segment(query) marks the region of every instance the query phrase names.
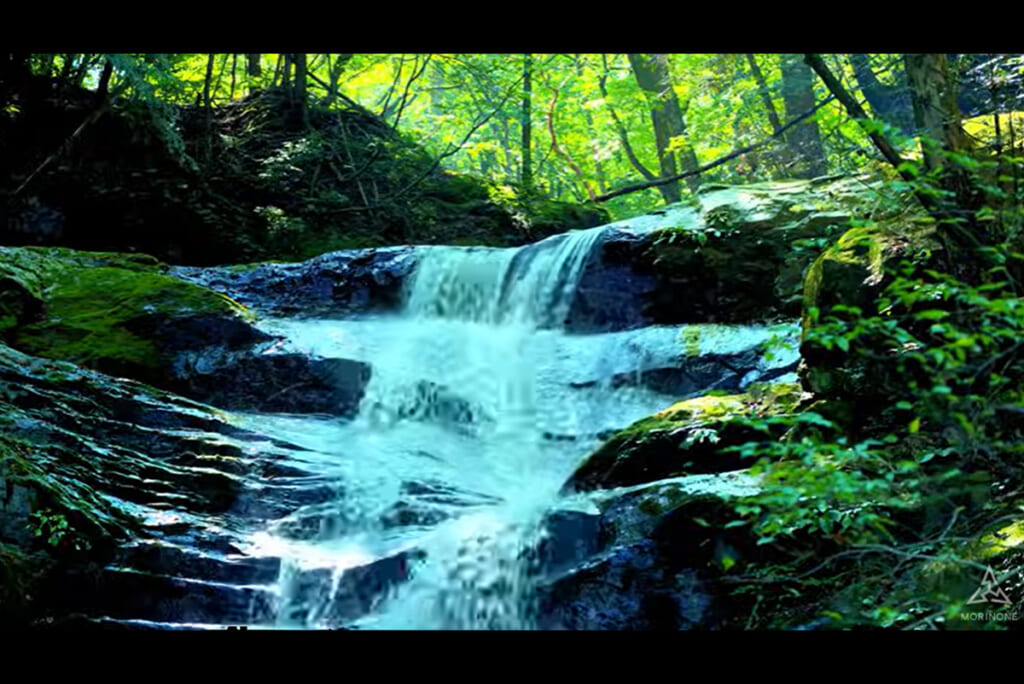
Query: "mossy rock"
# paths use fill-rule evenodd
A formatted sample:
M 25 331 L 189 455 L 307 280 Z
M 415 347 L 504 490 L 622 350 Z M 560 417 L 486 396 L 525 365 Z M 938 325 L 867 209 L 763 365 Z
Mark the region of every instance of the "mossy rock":
M 0 336 L 6 337 L 8 331 L 37 319 L 43 313 L 42 282 L 37 276 L 14 265 L 0 261 Z
M 760 441 L 764 435 L 736 419 L 794 412 L 804 397 L 796 383 L 779 383 L 753 386 L 747 393 L 722 396 L 707 395 L 679 402 L 665 410 L 637 422 L 612 436 L 580 465 L 563 487 L 564 493 L 636 485 L 676 476 L 727 472 L 751 465 L 735 453 L 727 452 L 726 448 L 755 440 Z
M 677 216 L 679 225 L 660 227 L 645 237 L 646 248 L 639 260 L 648 264 L 658 283 L 649 305 L 649 314 L 655 323 L 716 322 L 745 322 L 800 314 L 804 272 L 830 240 L 849 228 L 852 220 L 880 206 L 883 213 L 896 211 L 880 199 L 878 182 L 863 178 L 840 177 L 806 181 L 783 181 L 742 186 L 715 186 L 700 192 L 698 206 L 689 210 L 669 208 L 667 215 Z M 679 291 L 686 291 L 690 296 L 679 298 Z
M 850 229 L 819 256 L 808 270 L 804 283 L 801 354 L 803 358 L 800 374 L 805 389 L 821 396 L 862 397 L 885 392 L 895 365 L 877 361 L 868 363 L 867 359 L 837 348 L 827 349 L 809 340 L 812 328 L 833 315 L 836 305 L 859 308 L 860 314 L 841 313 L 841 316 L 869 317 L 878 315 L 878 297 L 891 281 L 894 270 L 903 261 L 931 264 L 942 251 L 933 224 L 924 221 L 903 224 L 883 223 Z M 895 361 L 895 352 L 879 348 L 873 356 Z M 869 345 L 871 340 L 859 339 L 858 344 Z
M 253 314 L 241 305 L 215 291 L 163 274 L 166 267 L 149 256 L 78 252 L 64 249 L 32 248 L 0 248 L 0 273 L 9 274 L 0 282 L 15 283 L 6 292 L 20 292 L 25 303 L 19 311 L 9 308 L 4 320 L 11 323 L 4 332 L 11 346 L 30 354 L 77 363 L 106 372 L 160 384 L 175 353 L 183 349 L 212 344 L 246 344 L 266 337 L 251 326 Z

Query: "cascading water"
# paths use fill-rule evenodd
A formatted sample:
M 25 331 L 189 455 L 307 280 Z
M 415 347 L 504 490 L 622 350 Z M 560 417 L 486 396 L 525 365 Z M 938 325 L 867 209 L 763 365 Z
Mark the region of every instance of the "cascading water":
M 409 284 L 404 309 L 395 315 L 332 320 L 279 320 L 265 323 L 271 331 L 286 335 L 297 350 L 370 362 L 374 370 L 356 419 L 346 422 L 308 417 L 248 416 L 259 430 L 308 448 L 303 466 L 340 484 L 337 502 L 300 509 L 255 541 L 257 546 L 286 560 L 278 587 L 281 598 L 278 626 L 309 627 L 355 625 L 361 628 L 531 628 L 531 593 L 522 554 L 537 541 L 540 520 L 558 498 L 558 490 L 580 460 L 599 443 L 599 435 L 662 409 L 675 398 L 637 386 L 613 386 L 610 379 L 635 370 L 651 354 L 678 356 L 678 329 L 651 328 L 640 331 L 580 336 L 566 335 L 562 328 L 583 269 L 603 228 L 572 233 L 519 249 L 428 247 L 419 249 L 417 270 Z M 374 596 L 340 601 L 343 592 L 358 595 L 347 583 L 350 570 L 375 564 L 401 581 Z M 733 330 L 728 341 L 744 335 Z

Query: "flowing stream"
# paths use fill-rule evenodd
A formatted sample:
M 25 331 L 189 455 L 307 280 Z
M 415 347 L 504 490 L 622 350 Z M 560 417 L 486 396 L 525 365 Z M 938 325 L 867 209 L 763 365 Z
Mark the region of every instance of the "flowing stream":
M 300 509 L 253 538 L 253 551 L 284 558 L 278 585 L 278 627 L 311 628 L 353 626 L 362 629 L 534 628 L 530 582 L 521 556 L 537 540 L 543 515 L 560 503 L 558 491 L 575 467 L 609 432 L 668 406 L 677 398 L 620 379 L 681 355 L 680 327 L 655 327 L 616 333 L 571 336 L 561 331 L 581 272 L 602 229 L 598 228 L 518 249 L 423 247 L 401 311 L 394 314 L 331 320 L 276 319 L 263 322 L 265 329 L 286 336 L 293 350 L 370 362 L 373 373 L 357 417 L 350 422 L 322 417 L 248 414 L 239 417 L 246 426 L 306 448 L 297 464 L 338 484 L 337 500 Z M 702 326 L 701 347 L 722 354 L 767 336 L 763 328 Z M 357 569 L 375 567 L 402 581 L 383 584 Z M 352 586 L 358 581 L 374 583 L 372 590 Z

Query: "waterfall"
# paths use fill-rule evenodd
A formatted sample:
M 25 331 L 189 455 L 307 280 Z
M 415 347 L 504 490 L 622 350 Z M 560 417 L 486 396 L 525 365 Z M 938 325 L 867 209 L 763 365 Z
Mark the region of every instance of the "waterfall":
M 520 557 L 571 468 L 571 461 L 558 463 L 541 437 L 547 431 L 570 433 L 576 430 L 566 387 L 555 387 L 541 372 L 556 354 L 556 339 L 568 315 L 584 266 L 604 229 L 574 232 L 525 247 L 509 249 L 421 247 L 417 268 L 407 288 L 405 304 L 399 317 L 409 324 L 404 334 L 392 339 L 375 354 L 373 372 L 359 415 L 368 431 L 391 431 L 416 421 L 445 425 L 473 439 L 468 456 L 476 461 L 464 467 L 487 471 L 483 488 L 502 499 L 502 505 L 459 517 L 439 527 L 428 542 L 427 561 L 367 625 L 419 628 L 530 628 L 529 584 Z
M 293 416 L 252 416 L 252 427 L 304 448 L 301 467 L 339 484 L 337 502 L 304 506 L 274 527 L 261 544 L 284 561 L 276 592 L 282 597 L 278 626 L 314 628 L 352 625 L 364 629 L 527 629 L 535 627 L 532 601 L 535 592 L 525 555 L 538 544 L 544 517 L 558 502 L 560 487 L 605 434 L 658 411 L 678 398 L 630 381 L 648 369 L 678 368 L 684 329 L 669 326 L 584 335 L 567 334 L 563 328 L 582 274 L 604 230 L 596 227 L 513 249 L 421 247 L 400 311 L 330 320 L 284 319 L 262 323 L 268 331 L 287 336 L 291 350 L 369 363 L 373 371 L 355 420 Z M 701 353 L 746 354 L 771 335 L 764 327 L 703 327 Z
M 536 328 L 561 328 L 569 312 L 579 279 L 593 249 L 605 229 L 600 227 L 557 236 L 541 242 L 516 249 L 439 247 L 421 248 L 419 263 L 410 288 L 405 311 L 410 316 L 435 316 L 496 325 L 516 324 Z

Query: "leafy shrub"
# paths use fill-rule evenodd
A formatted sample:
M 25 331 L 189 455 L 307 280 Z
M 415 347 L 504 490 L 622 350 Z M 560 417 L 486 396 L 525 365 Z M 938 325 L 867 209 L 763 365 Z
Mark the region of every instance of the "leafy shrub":
M 819 401 L 805 413 L 748 419 L 749 424 L 769 434 L 785 428 L 783 440 L 755 442 L 732 448 L 758 462 L 753 471 L 763 477 L 763 493 L 737 504 L 738 525 L 749 525 L 760 544 L 791 545 L 815 552 L 793 552 L 792 562 L 748 568 L 763 585 L 783 584 L 796 593 L 823 597 L 818 609 L 837 626 L 913 627 L 962 626 L 963 585 L 932 581 L 938 571 L 981 580 L 981 571 L 1001 558 L 979 547 L 979 541 L 1009 521 L 1024 518 L 1019 484 L 1024 474 L 1024 308 L 1016 275 L 1024 270 L 1024 255 L 1014 249 L 1020 217 L 1018 198 L 1004 192 L 1005 178 L 990 183 L 990 167 L 960 156 L 947 155 L 949 166 L 968 171 L 975 190 L 985 198 L 986 206 L 968 221 L 939 228 L 947 235 L 972 229 L 979 244 L 970 249 L 950 248 L 952 257 L 943 269 L 907 260 L 889 266 L 884 289 L 869 310 L 847 304 L 806 311 L 804 349 L 828 351 L 831 362 L 850 367 L 875 369 L 856 377 L 871 386 L 872 403 L 857 402 L 856 391 Z M 914 189 L 950 199 L 937 177 L 921 175 Z M 976 626 L 1004 627 L 992 617 Z

